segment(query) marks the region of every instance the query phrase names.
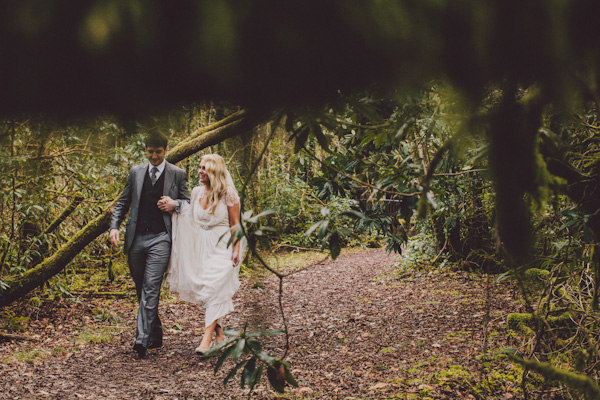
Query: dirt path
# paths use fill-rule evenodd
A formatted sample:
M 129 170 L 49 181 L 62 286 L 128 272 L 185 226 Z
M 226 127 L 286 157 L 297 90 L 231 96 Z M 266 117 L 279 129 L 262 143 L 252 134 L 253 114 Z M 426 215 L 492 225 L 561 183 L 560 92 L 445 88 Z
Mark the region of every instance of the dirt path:
M 507 288 L 493 285 L 491 301 L 487 303 L 483 281 L 465 274 L 410 273 L 397 277 L 397 258 L 380 249 L 345 252 L 337 259 L 316 266 L 285 279 L 285 306 L 291 337 L 290 362 L 300 387 L 286 390 L 286 398 L 469 398 L 471 392 L 491 398 L 513 398 L 514 385 L 510 378 L 517 374 L 508 363 L 492 360 L 492 365 L 504 371 L 501 378 L 482 373 L 498 348 L 506 345 L 503 340 L 506 314 L 514 310 Z M 34 334 L 38 341 L 0 343 L 0 399 L 239 399 L 247 397 L 247 390 L 240 389 L 237 379 L 224 387 L 222 382 L 231 364 L 213 375 L 214 359 L 200 359 L 192 353 L 201 336 L 203 315 L 199 308 L 166 295 L 161 304 L 161 315 L 165 329 L 165 347 L 150 352 L 146 359 L 138 360 L 131 352 L 135 305 L 129 300 L 94 301 L 62 305 L 29 321 L 28 334 Z M 245 280 L 236 298 L 236 312 L 229 317 L 228 325 L 239 328 L 248 320 L 253 327 L 282 328 L 276 302 L 277 280 L 267 277 L 262 279 Z M 276 398 L 263 379 L 252 397 L 258 399 Z M 268 343 L 268 349 L 276 354 L 283 345 L 282 337 Z M 488 316 L 486 351 L 484 356 L 484 321 Z

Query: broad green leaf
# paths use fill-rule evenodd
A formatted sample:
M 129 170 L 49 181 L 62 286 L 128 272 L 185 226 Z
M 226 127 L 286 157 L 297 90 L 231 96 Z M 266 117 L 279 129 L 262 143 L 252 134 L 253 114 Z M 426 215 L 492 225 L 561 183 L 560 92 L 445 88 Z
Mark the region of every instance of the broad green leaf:
M 311 235 L 323 222 L 324 221 L 320 221 L 314 224 L 306 231 L 305 236 L 307 237 Z
M 324 134 L 320 124 L 316 123 L 312 124 L 311 125 L 312 131 L 313 133 L 320 145 L 326 152 L 331 153 L 331 151 L 329 148 L 330 142 L 328 137 Z
M 319 230 L 318 235 L 319 239 L 323 239 L 325 237 L 330 220 L 324 220 L 319 228 Z
M 252 392 L 254 388 L 255 384 L 259 382 L 263 372 L 264 367 L 265 366 L 261 364 L 258 369 L 256 369 L 254 373 L 252 375 L 249 382 L 248 381 L 250 393 L 251 392 Z
M 232 379 L 240 368 L 244 366 L 249 360 L 246 360 L 239 362 L 235 367 L 230 370 L 228 374 L 225 378 L 224 381 L 224 385 L 226 385 L 230 379 Z
M 218 359 L 215 365 L 214 370 L 215 375 L 217 372 L 221 367 L 223 363 L 231 353 L 234 348 L 234 346 L 230 346 L 230 347 L 226 349 Z
M 333 232 L 331 236 L 329 249 L 330 247 L 331 256 L 334 260 L 338 257 L 341 251 L 340 238 L 338 233 L 337 232 Z
M 298 383 L 297 382 L 289 370 L 288 366 L 286 365 L 284 365 L 285 371 L 285 378 L 287 382 L 291 385 L 295 387 L 298 387 Z
M 367 218 L 365 214 L 358 211 L 352 210 L 347 210 L 338 214 L 338 216 L 344 216 L 355 217 L 361 219 Z
M 244 388 L 245 384 L 249 384 L 252 376 L 255 371 L 256 365 L 256 358 L 252 357 L 248 362 L 242 372 L 241 379 L 241 388 Z
M 204 353 L 204 356 L 211 356 L 215 354 L 223 348 L 225 347 L 236 340 L 238 340 L 234 338 L 230 338 L 223 341 L 210 348 L 209 350 Z
M 279 360 L 278 358 L 273 356 L 267 352 L 263 350 L 260 351 L 256 353 L 256 355 L 260 360 L 274 367 L 278 364 Z
M 278 363 L 274 366 L 269 366 L 267 369 L 267 376 L 270 383 L 274 390 L 279 393 L 283 393 L 285 388 L 285 375 L 284 366 Z
M 304 125 L 297 131 L 298 133 L 295 139 L 294 152 L 297 153 L 301 151 L 304 146 L 308 138 L 310 131 L 307 125 Z
M 226 328 L 223 330 L 223 334 L 226 336 L 239 336 L 241 335 L 241 331 L 233 329 L 234 328 Z
M 233 346 L 234 348 L 232 352 L 232 356 L 233 360 L 237 362 L 245 346 L 246 342 L 244 338 L 240 338 L 237 343 Z
M 252 338 L 248 338 L 247 341 L 248 346 L 252 349 L 257 352 L 259 352 L 262 350 L 262 346 L 260 341 Z

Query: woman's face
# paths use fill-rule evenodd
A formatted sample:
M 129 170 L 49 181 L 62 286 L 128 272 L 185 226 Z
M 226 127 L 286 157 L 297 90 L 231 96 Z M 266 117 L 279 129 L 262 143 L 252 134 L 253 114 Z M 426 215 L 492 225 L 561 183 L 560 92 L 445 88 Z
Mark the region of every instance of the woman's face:
M 201 160 L 199 168 L 199 177 L 200 183 L 205 184 L 210 184 L 210 181 L 208 175 L 206 171 L 206 167 L 205 162 L 204 160 Z

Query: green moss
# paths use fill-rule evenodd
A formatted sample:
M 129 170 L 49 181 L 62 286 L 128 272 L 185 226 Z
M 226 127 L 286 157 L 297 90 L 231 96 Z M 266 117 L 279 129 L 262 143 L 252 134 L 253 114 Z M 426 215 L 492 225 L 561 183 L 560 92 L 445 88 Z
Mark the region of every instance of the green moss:
M 469 380 L 471 377 L 471 373 L 460 365 L 450 365 L 449 368 L 441 370 L 436 374 L 436 378 L 444 382 L 449 381 L 460 381 L 458 382 Z
M 533 315 L 529 313 L 510 313 L 507 318 L 507 324 L 509 329 L 519 333 L 521 333 L 527 337 L 532 336 L 534 333 L 530 326 L 533 321 Z
M 17 352 L 12 357 L 13 361 L 24 362 L 32 362 L 37 360 L 41 360 L 47 357 L 49 354 L 48 352 L 42 349 L 30 349 Z
M 61 346 L 57 346 L 52 349 L 51 352 L 52 355 L 64 355 L 68 353 L 68 351 L 65 347 Z
M 116 335 L 120 333 L 124 328 L 112 327 L 96 327 L 88 326 L 81 332 L 79 336 L 76 340 L 77 343 L 110 343 L 114 341 Z
M 532 336 L 535 332 L 531 329 L 534 325 L 534 320 L 537 316 L 535 314 L 525 313 L 513 313 L 508 315 L 507 320 L 508 328 L 513 331 L 528 337 Z M 572 324 L 570 312 L 565 312 L 558 316 L 548 316 L 546 320 L 549 326 L 553 328 L 563 328 L 570 327 Z
M 558 316 L 551 316 L 547 317 L 547 320 L 550 326 L 554 328 L 557 327 L 568 327 L 572 325 L 571 317 L 571 313 L 569 312 L 564 312 L 564 313 Z
M 549 277 L 550 272 L 546 270 L 535 268 L 531 268 L 526 270 L 524 274 L 524 286 L 529 295 L 539 295 L 543 290 Z

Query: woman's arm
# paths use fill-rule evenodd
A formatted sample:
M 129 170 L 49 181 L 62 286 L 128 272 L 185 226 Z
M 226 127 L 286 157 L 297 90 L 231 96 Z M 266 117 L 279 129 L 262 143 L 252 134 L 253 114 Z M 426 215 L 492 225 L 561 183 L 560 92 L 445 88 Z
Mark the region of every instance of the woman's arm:
M 231 206 L 228 206 L 229 222 L 231 230 L 231 234 L 234 235 L 237 230 L 237 225 L 239 225 L 239 214 L 240 216 L 239 207 L 239 202 Z M 236 266 L 240 263 L 239 246 L 239 241 L 234 238 L 232 245 L 233 246 L 232 261 L 234 266 Z

